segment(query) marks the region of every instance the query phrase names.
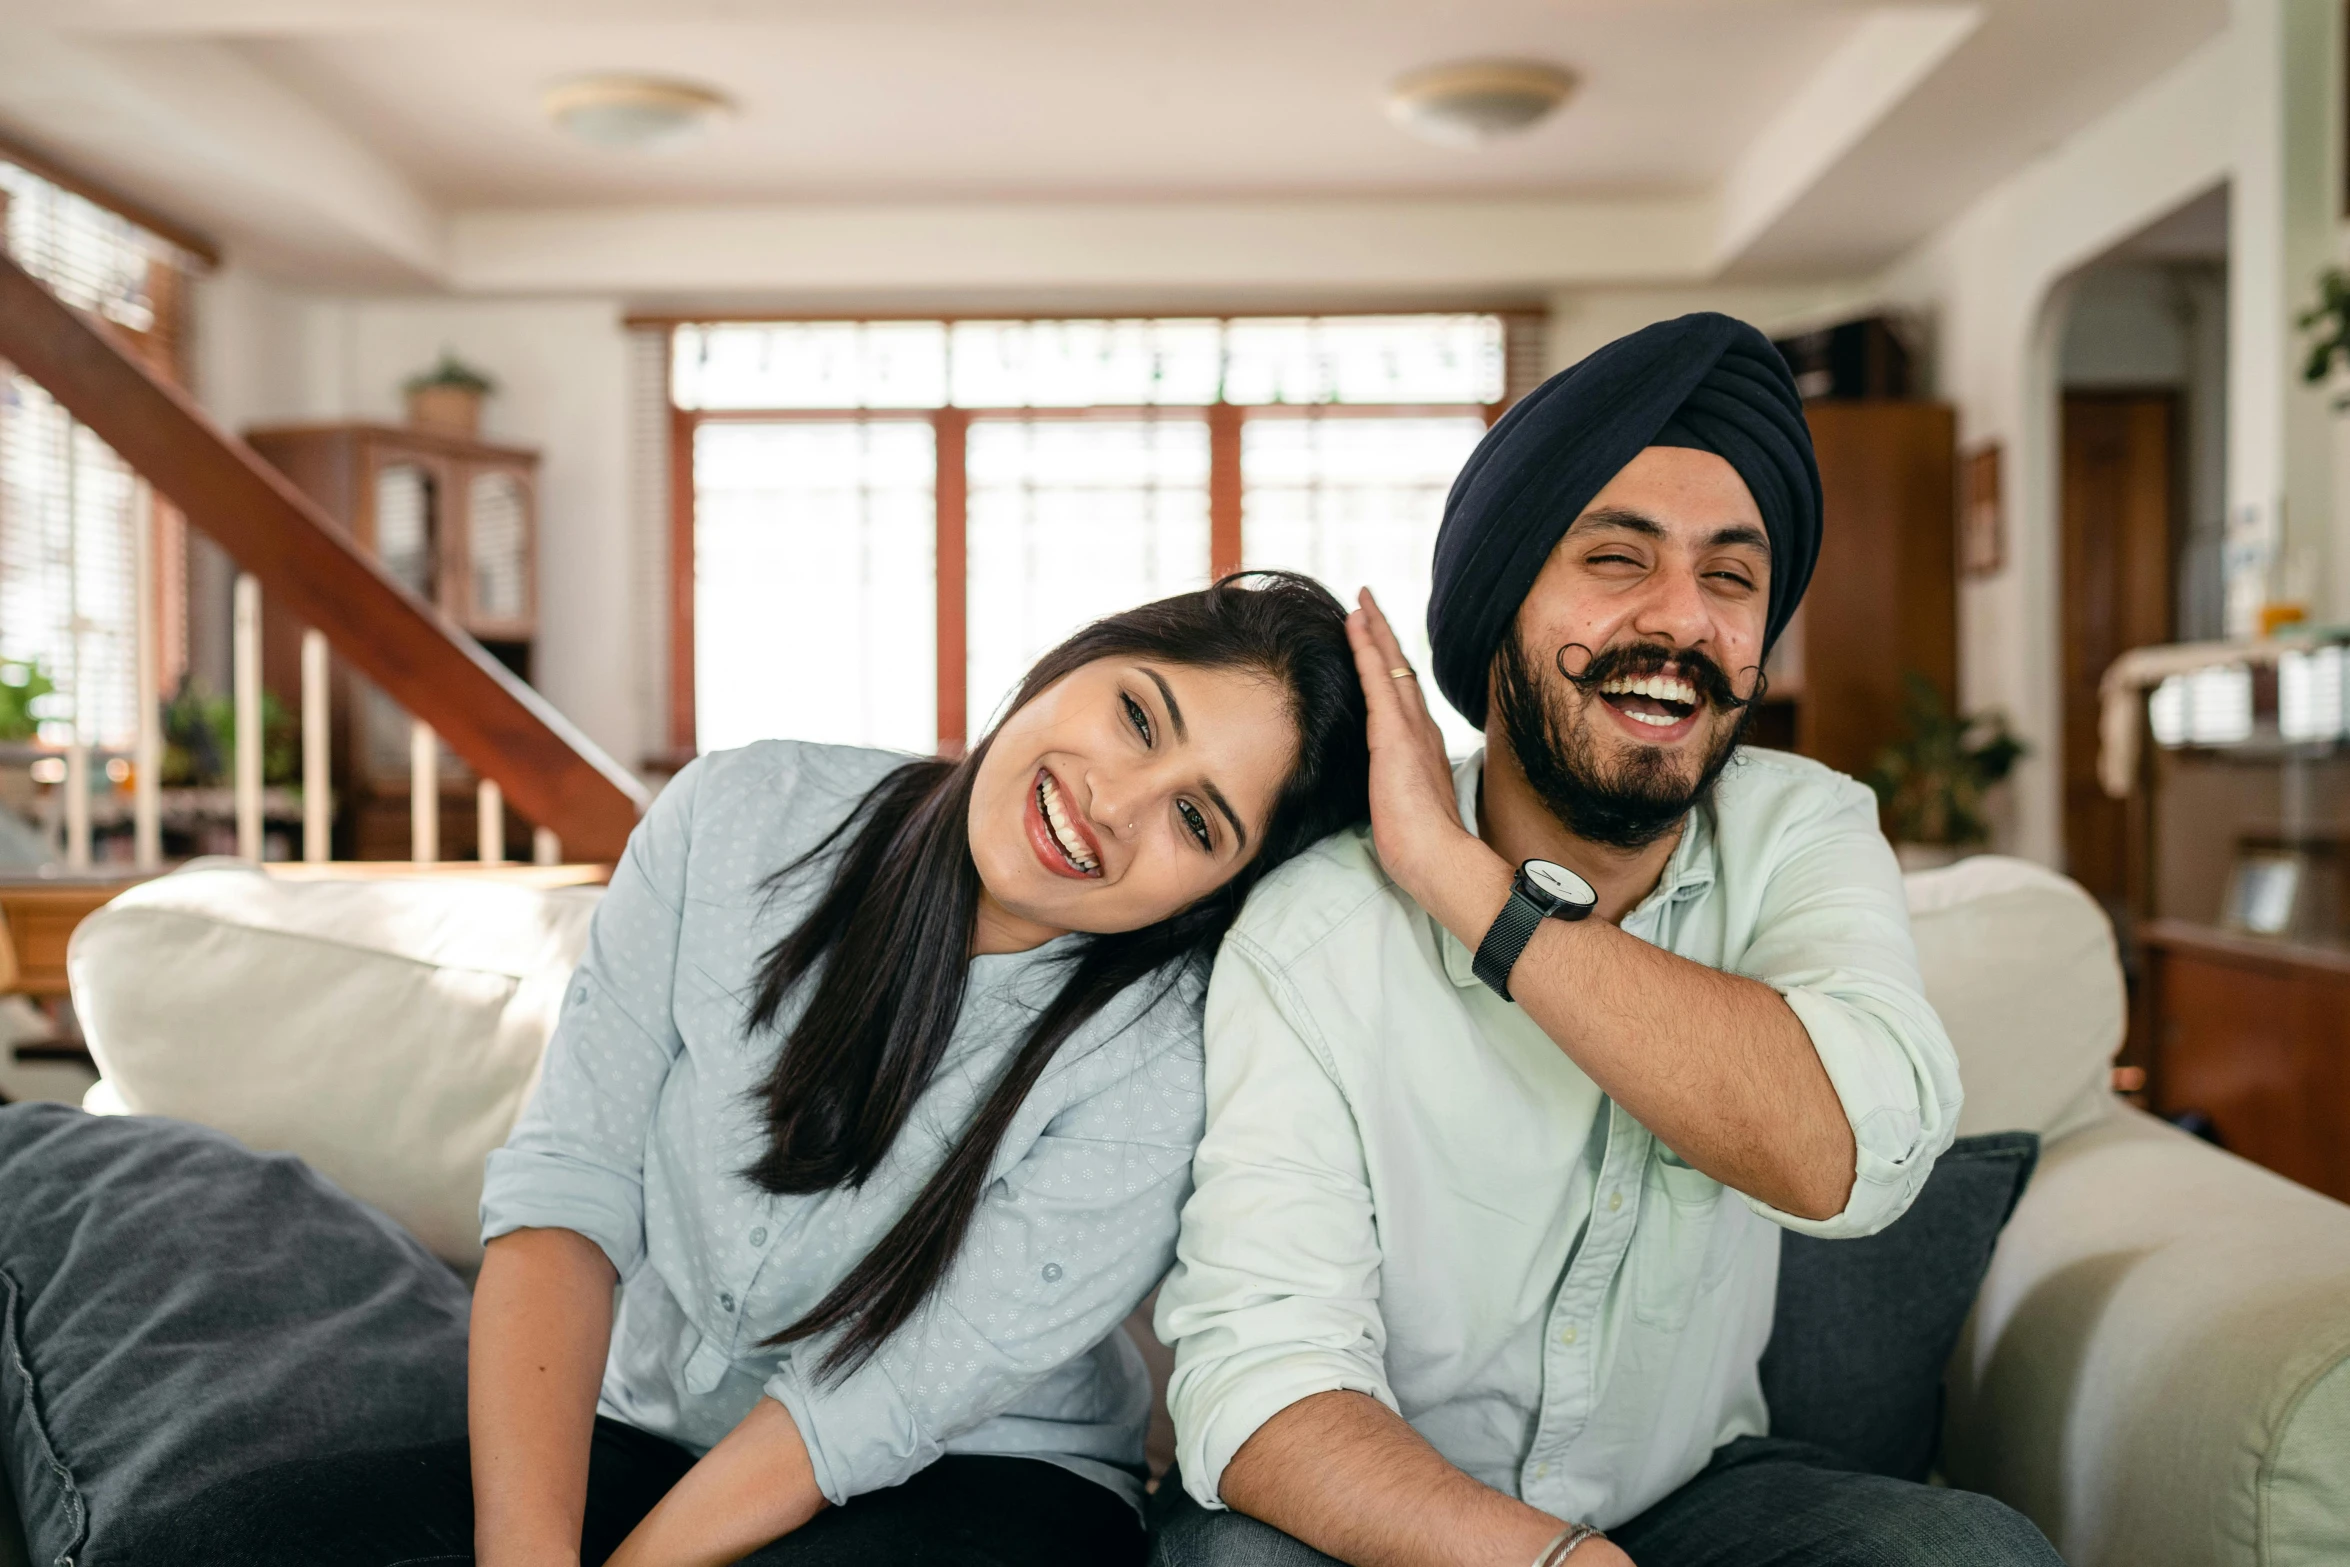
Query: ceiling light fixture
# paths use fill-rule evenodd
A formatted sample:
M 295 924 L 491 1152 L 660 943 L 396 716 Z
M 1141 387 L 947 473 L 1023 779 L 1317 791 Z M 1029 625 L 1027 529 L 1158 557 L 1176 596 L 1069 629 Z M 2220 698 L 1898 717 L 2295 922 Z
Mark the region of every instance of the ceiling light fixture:
M 1391 84 L 1387 100 L 1388 115 L 1399 124 L 1427 140 L 1453 146 L 1472 146 L 1527 130 L 1556 111 L 1578 86 L 1576 75 L 1564 68 L 1539 62 L 1495 60 L 1446 64 L 1410 73 Z
M 541 97 L 542 108 L 552 122 L 567 133 L 596 147 L 641 151 L 676 145 L 701 133 L 716 116 L 733 110 L 732 101 L 715 90 L 679 81 L 642 76 L 610 74 L 571 79 L 548 88 Z

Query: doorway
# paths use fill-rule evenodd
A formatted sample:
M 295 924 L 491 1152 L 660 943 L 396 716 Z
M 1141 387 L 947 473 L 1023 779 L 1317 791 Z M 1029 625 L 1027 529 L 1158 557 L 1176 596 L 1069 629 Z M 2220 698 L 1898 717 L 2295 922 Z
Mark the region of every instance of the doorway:
M 2068 391 L 2063 398 L 2061 443 L 2064 846 L 2068 872 L 2116 915 L 2141 916 L 2151 912 L 2151 852 L 2143 803 L 2106 796 L 2097 776 L 2100 678 L 2125 650 L 2173 640 L 2173 580 L 2181 485 L 2179 393 L 2168 388 L 2130 391 Z

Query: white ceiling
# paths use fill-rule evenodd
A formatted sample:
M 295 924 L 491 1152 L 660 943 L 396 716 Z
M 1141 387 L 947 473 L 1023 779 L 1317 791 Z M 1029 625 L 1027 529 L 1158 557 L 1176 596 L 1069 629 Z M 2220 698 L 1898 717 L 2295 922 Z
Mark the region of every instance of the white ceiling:
M 236 256 L 325 284 L 420 282 L 463 289 L 847 290 L 884 273 L 890 288 L 1014 287 L 1198 288 L 1547 289 L 1578 282 L 1855 274 L 1883 263 L 2226 26 L 2229 0 L 973 0 L 74 0 L 0 0 L 0 128 L 221 236 Z M 1385 120 L 1381 93 L 1398 73 L 1448 59 L 1526 54 L 1571 66 L 1585 83 L 1564 112 L 1523 139 L 1467 151 L 1424 146 Z M 575 146 L 542 121 L 538 92 L 563 76 L 616 69 L 675 75 L 721 87 L 742 109 L 700 145 L 652 156 Z
M 1851 8 L 1827 3 L 1666 3 L 1627 7 L 1483 0 L 1419 7 L 1348 0 L 1192 1 L 1179 5 L 859 5 L 776 19 L 542 26 L 505 21 L 378 32 L 278 35 L 236 44 L 270 73 L 358 131 L 434 197 L 458 205 L 548 205 L 615 201 L 1382 194 L 1687 192 L 1710 185 L 1857 20 Z M 1569 64 L 1585 83 L 1564 111 L 1522 138 L 1469 151 L 1426 145 L 1385 119 L 1382 89 L 1403 71 L 1459 57 L 1525 55 Z M 539 89 L 560 76 L 626 68 L 716 85 L 743 111 L 699 145 L 648 157 L 572 144 L 537 113 Z

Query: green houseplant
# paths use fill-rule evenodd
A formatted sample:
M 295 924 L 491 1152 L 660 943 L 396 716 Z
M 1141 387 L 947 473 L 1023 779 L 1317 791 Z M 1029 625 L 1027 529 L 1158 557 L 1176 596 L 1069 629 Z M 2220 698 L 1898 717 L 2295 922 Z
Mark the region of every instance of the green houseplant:
M 162 724 L 164 745 L 160 781 L 166 787 L 225 787 L 231 784 L 235 746 L 235 714 L 233 701 L 189 676 L 163 707 Z M 264 786 L 291 785 L 298 780 L 300 769 L 300 736 L 293 714 L 271 692 L 262 695 L 262 757 Z
M 20 661 L 0 661 L 0 741 L 21 742 L 35 739 L 43 716 L 56 716 L 39 711 L 44 699 L 56 693 L 54 682 L 43 669 L 38 658 Z
M 408 379 L 403 385 L 410 424 L 447 432 L 470 439 L 478 434 L 482 401 L 497 389 L 490 376 L 458 359 L 452 350 L 445 350 L 435 366 Z
M 2010 732 L 2003 714 L 1957 715 L 1934 682 L 1913 671 L 1904 674 L 1903 736 L 1880 751 L 1866 781 L 1878 796 L 1889 835 L 1897 845 L 1952 851 L 1980 845 L 1990 837 L 1983 806 L 1988 789 L 2006 777 L 2028 748 Z

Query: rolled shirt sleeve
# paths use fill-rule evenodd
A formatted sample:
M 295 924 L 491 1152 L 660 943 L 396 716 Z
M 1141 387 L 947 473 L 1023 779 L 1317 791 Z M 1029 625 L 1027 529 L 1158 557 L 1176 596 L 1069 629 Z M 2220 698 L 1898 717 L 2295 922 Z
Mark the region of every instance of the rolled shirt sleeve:
M 625 1278 L 645 1255 L 643 1167 L 649 1132 L 664 1079 L 683 1044 L 671 1014 L 682 906 L 695 802 L 703 764 L 696 761 L 670 782 L 633 833 L 591 923 L 587 949 L 568 987 L 545 1057 L 541 1079 L 505 1145 L 488 1156 L 481 1212 L 484 1242 L 523 1228 L 567 1228 L 595 1242 Z
M 1370 1183 L 1354 1119 L 1302 1004 L 1283 1005 L 1285 983 L 1242 935 L 1228 936 L 1208 994 L 1207 1127 L 1194 1163 L 1195 1188 L 1185 1210 L 1176 1266 L 1162 1287 L 1155 1321 L 1159 1337 L 1176 1346 L 1176 1365 L 1168 1394 L 1184 1485 L 1203 1506 L 1219 1509 L 1221 1476 L 1239 1447 L 1280 1410 L 1317 1393 L 1352 1389 L 1397 1407 L 1384 1370 L 1386 1334 L 1378 1303 L 1381 1260 Z
M 789 1409 L 810 1453 L 819 1487 L 833 1504 L 903 1482 L 940 1456 L 956 1436 L 1017 1406 L 1041 1381 L 1071 1379 L 1089 1352 L 1134 1354 L 1131 1346 L 1106 1343 L 1169 1266 L 1202 1115 L 1197 987 L 1163 996 L 1137 1027 L 1150 1041 L 1134 1068 L 1059 1110 L 1015 1163 L 990 1184 L 944 1285 L 873 1357 L 844 1377 L 828 1381 L 819 1370 L 831 1336 L 802 1345 L 767 1381 L 764 1391 Z M 1099 1419 L 1129 1418 L 1138 1432 L 1147 1409 L 1095 1411 Z
M 1778 989 L 1808 1033 L 1852 1129 L 1856 1148 L 1855 1179 L 1846 1207 L 1828 1219 L 1806 1220 L 1748 1196 L 1753 1210 L 1787 1229 L 1824 1238 L 1858 1237 L 1880 1231 L 1904 1213 L 1955 1133 L 1962 1095 L 1955 1054 L 1941 1021 L 1925 998 L 1898 865 L 1877 824 L 1874 796 L 1841 779 L 1836 808 L 1805 824 L 1771 872 L 1752 942 L 1733 967 Z

